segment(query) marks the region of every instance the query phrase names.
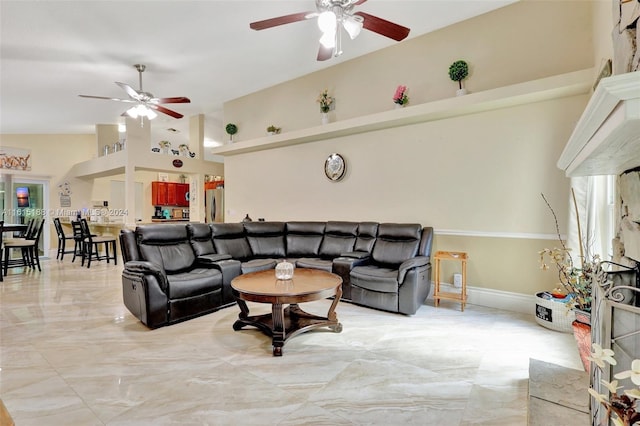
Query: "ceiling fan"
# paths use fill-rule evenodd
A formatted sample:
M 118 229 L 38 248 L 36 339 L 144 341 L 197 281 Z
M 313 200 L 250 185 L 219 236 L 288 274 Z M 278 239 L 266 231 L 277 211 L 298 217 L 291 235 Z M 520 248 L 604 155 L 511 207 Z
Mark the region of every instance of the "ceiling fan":
M 139 90 L 133 89 L 130 85 L 116 81 L 117 85 L 124 89 L 130 99 L 124 99 L 86 95 L 78 95 L 81 97 L 87 98 L 102 99 L 135 104 L 121 115 L 128 115 L 133 118 L 139 118 L 137 117 L 152 119 L 158 115 L 154 111 L 160 112 L 175 118 L 181 118 L 184 116 L 177 112 L 161 106 L 160 104 L 171 103 L 190 103 L 190 99 L 186 97 L 155 98 L 151 93 L 143 91 L 142 84 L 142 74 L 145 70 L 146 66 L 142 64 L 135 64 L 134 67 L 138 70 L 139 76 Z
M 354 7 L 364 3 L 368 0 L 315 0 L 317 12 L 301 12 L 250 23 L 250 29 L 261 30 L 317 17 L 319 26 L 323 33 L 320 39 L 320 45 L 317 57 L 318 62 L 329 59 L 333 56 L 338 56 L 342 53 L 341 46 L 341 34 L 340 27 L 341 25 L 353 40 L 358 36 L 362 28 L 372 31 L 397 41 L 401 41 L 408 36 L 411 29 L 363 12 L 353 12 Z

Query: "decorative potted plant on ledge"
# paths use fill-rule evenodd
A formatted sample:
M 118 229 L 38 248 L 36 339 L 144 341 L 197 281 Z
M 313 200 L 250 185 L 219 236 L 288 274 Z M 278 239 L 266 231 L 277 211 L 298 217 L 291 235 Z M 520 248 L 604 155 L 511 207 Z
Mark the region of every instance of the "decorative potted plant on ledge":
M 238 126 L 232 123 L 228 123 L 225 128 L 227 134 L 229 134 L 229 140 L 228 142 L 229 144 L 233 142 L 233 135 L 235 135 L 238 131 Z
M 328 89 L 323 90 L 316 101 L 320 104 L 320 108 L 322 124 L 327 124 L 329 121 L 328 113 L 336 99 L 328 95 Z
M 269 135 L 273 135 L 278 134 L 281 132 L 281 128 L 277 127 L 273 125 L 271 125 L 267 127 L 267 132 Z
M 167 140 L 161 140 L 158 144 L 161 148 L 165 154 L 168 154 L 168 151 L 171 147 L 171 143 Z
M 463 60 L 457 60 L 450 65 L 449 70 L 449 76 L 451 80 L 458 82 L 459 88 L 456 93 L 456 96 L 461 96 L 467 94 L 467 89 L 462 87 L 462 82 L 468 75 L 469 71 L 467 62 Z
M 187 157 L 190 155 L 189 146 L 189 145 L 184 143 L 179 145 L 179 150 L 182 155 Z
M 407 105 L 409 101 L 409 99 L 407 95 L 406 96 L 407 88 L 407 87 L 403 85 L 399 85 L 397 88 L 393 97 L 393 100 L 395 104 L 396 108 L 401 108 Z

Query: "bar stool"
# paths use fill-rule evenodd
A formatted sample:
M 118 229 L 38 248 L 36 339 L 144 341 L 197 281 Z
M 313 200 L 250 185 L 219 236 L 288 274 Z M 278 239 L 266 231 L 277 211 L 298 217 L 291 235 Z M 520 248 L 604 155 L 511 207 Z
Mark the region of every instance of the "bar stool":
M 57 217 L 53 219 L 58 239 L 58 246 L 56 258 L 57 259 L 63 260 L 64 254 L 71 253 L 75 252 L 75 246 L 73 251 L 71 250 L 66 250 L 66 240 L 74 240 L 74 234 L 65 234 L 59 218 Z
M 90 268 L 91 261 L 94 259 L 99 261 L 105 259 L 109 262 L 111 258 L 117 266 L 116 245 L 116 238 L 112 236 L 97 236 L 91 233 L 86 219 L 82 218 L 80 221 L 80 225 L 82 229 L 83 243 L 83 253 L 82 264 L 84 267 L 84 261 L 87 260 L 87 268 Z M 101 244 L 103 244 L 105 255 L 100 255 L 99 249 Z M 110 247 L 112 250 L 112 255 L 109 254 Z

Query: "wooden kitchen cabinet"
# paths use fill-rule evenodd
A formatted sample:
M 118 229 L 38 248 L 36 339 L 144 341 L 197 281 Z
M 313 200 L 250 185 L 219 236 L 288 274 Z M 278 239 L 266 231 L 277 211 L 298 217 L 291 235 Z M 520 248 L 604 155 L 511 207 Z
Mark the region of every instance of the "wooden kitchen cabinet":
M 175 191 L 176 197 L 177 206 L 184 207 L 188 207 L 189 205 L 188 197 L 189 189 L 189 184 L 177 183 Z
M 167 191 L 168 187 L 166 182 L 152 182 L 152 204 L 160 206 L 168 205 Z
M 167 206 L 188 207 L 189 203 L 187 196 L 189 189 L 189 184 L 185 184 L 173 182 L 156 182 L 152 182 L 152 204 L 158 206 Z

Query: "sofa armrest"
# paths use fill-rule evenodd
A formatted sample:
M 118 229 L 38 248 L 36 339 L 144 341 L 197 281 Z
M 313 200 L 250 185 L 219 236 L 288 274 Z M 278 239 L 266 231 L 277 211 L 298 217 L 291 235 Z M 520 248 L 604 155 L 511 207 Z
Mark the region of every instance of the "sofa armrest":
M 344 257 L 358 259 L 364 259 L 369 257 L 371 255 L 367 252 L 359 251 L 352 251 L 354 252 L 349 252 L 341 253 L 340 257 Z
M 403 283 L 406 274 L 409 270 L 414 268 L 426 266 L 430 264 L 430 259 L 425 256 L 419 256 L 412 258 L 405 261 L 399 266 L 398 277 L 398 282 Z
M 124 265 L 124 269 L 130 274 L 141 275 L 151 275 L 155 277 L 160 287 L 163 292 L 167 293 L 168 285 L 168 281 L 167 276 L 165 272 L 162 268 L 155 264 L 151 262 L 145 261 L 129 261 Z
M 209 254 L 205 255 L 201 255 L 197 257 L 197 263 L 198 265 L 206 267 L 219 261 L 232 259 L 231 255 L 227 254 Z
M 232 292 L 231 281 L 242 273 L 241 268 L 241 262 L 232 258 L 228 255 L 210 255 L 213 256 L 226 256 L 226 258 L 221 258 L 220 260 L 207 263 L 200 263 L 201 266 L 209 268 L 214 268 L 220 271 L 222 275 L 222 305 L 225 305 L 236 302 Z

